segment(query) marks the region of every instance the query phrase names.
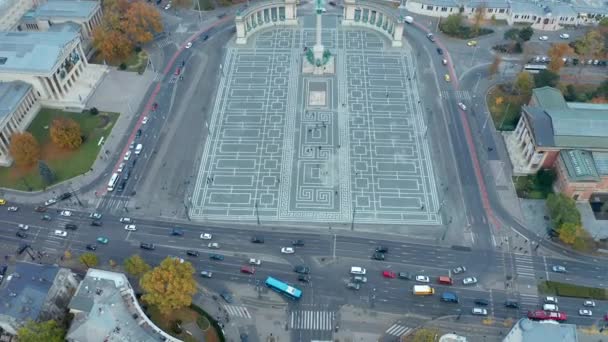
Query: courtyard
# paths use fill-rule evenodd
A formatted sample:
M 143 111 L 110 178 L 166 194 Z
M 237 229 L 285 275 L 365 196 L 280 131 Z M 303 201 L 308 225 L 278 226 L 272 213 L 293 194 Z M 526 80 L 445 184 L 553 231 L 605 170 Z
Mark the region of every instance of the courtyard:
M 441 223 L 434 173 L 417 86 L 412 76 L 416 67 L 410 47 L 396 49 L 388 47 L 387 41 L 375 31 L 356 28 L 341 28 L 337 17 L 325 16 L 322 36 L 324 45 L 336 58 L 336 73 L 319 76 L 301 73 L 305 47 L 313 47 L 315 38 L 314 17 L 302 17 L 300 26 L 260 31 L 247 46 L 228 46 L 221 80 L 210 121 L 203 129 L 209 132 L 190 206 L 190 216 L 193 220 L 287 222 L 327 224 L 340 223 L 436 225 Z

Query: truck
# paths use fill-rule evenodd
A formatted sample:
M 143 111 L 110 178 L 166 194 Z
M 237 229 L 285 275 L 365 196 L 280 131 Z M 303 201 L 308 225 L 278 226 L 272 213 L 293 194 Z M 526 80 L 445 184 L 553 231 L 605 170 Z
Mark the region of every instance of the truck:
M 435 292 L 434 288 L 431 287 L 427 285 L 414 285 L 413 288 L 413 293 L 414 295 L 423 296 L 433 295 Z
M 405 16 L 404 19 L 405 22 L 409 24 L 412 24 L 414 20 L 413 17 L 409 16 Z

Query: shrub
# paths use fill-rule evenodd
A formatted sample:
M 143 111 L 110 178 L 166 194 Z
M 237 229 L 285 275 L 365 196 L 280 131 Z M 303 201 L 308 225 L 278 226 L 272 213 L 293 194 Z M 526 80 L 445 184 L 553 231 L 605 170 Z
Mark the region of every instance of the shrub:
M 96 115 L 99 114 L 99 110 L 95 107 L 92 107 L 90 110 L 90 114 L 92 115 Z
M 119 67 L 120 70 L 126 70 L 127 68 L 126 62 L 125 64 L 124 62 L 120 64 Z
M 137 54 L 138 53 L 142 51 L 142 48 L 140 46 L 136 46 L 134 50 Z
M 600 300 L 604 300 L 608 299 L 608 295 L 606 289 L 600 288 L 596 288 L 581 286 L 573 284 L 564 283 L 552 281 L 544 281 L 546 282 L 541 282 L 538 286 L 539 291 L 544 293 L 553 294 L 566 297 L 583 298 L 590 298 Z

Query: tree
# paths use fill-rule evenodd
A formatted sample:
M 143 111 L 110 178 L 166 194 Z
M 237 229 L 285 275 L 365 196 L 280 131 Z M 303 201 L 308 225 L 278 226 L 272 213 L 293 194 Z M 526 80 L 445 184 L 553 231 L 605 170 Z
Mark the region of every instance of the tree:
M 564 224 L 569 223 L 579 226 L 581 225 L 581 217 L 574 200 L 561 193 L 556 194 L 549 194 L 546 203 L 553 226 L 559 230 Z
M 191 0 L 173 0 L 172 5 L 173 7 L 180 8 L 185 8 L 189 9 L 192 8 L 193 4 L 193 1 Z M 195 0 L 197 1 L 199 0 Z M 197 6 L 196 8 L 198 8 Z
M 530 96 L 534 85 L 534 81 L 532 76 L 529 72 L 523 71 L 517 75 L 514 85 L 515 90 L 521 95 L 523 95 L 527 97 Z
M 562 225 L 561 225 L 558 230 L 559 235 L 559 239 L 563 242 L 567 244 L 573 244 L 578 236 L 580 227 L 577 225 L 573 223 L 566 223 Z
M 119 31 L 111 30 L 106 27 L 98 26 L 93 30 L 93 45 L 98 50 L 105 61 L 113 63 L 127 59 L 130 55 L 133 49 L 133 45 L 124 34 Z
M 49 185 L 53 183 L 54 181 L 54 175 L 52 171 L 46 163 L 42 160 L 38 160 L 38 163 L 39 173 L 45 185 Z
M 598 25 L 601 27 L 603 27 L 608 28 L 608 17 L 604 17 L 603 19 L 602 17 L 602 21 L 601 19 Z
M 487 5 L 483 2 L 481 2 L 475 10 L 473 21 L 473 35 L 477 35 L 479 32 L 481 24 L 484 18 L 487 11 Z
M 144 292 L 142 298 L 146 303 L 156 306 L 163 315 L 167 315 L 174 310 L 190 305 L 192 301 L 192 297 L 197 291 L 196 283 L 193 276 L 194 272 L 194 268 L 190 262 L 183 262 L 176 258 L 168 257 L 163 260 L 159 266 L 144 274 L 140 280 L 140 285 Z
M 533 35 L 534 31 L 531 26 L 527 26 L 519 31 L 519 38 L 523 41 L 525 42 L 530 40 Z
M 444 21 L 443 19 L 441 26 L 441 30 L 445 33 L 450 35 L 454 35 L 458 33 L 461 28 L 462 24 L 462 16 L 459 14 L 453 14 L 448 16 Z
M 37 322 L 29 320 L 24 326 L 18 329 L 17 334 L 19 342 L 37 342 L 41 341 L 50 342 L 63 342 L 65 337 L 65 330 L 54 320 L 50 320 L 42 322 Z
M 559 75 L 556 73 L 549 70 L 541 70 L 539 73 L 535 74 L 534 79 L 534 84 L 536 88 L 538 88 L 546 86 L 554 87 L 556 86 L 559 79 Z
M 134 255 L 124 260 L 125 271 L 131 275 L 138 278 L 150 270 L 150 266 L 138 255 Z
M 90 253 L 85 253 L 80 256 L 79 258 L 80 262 L 84 264 L 86 266 L 85 267 L 89 268 L 97 266 L 99 264 L 99 260 L 96 254 L 92 253 L 88 252 Z
M 132 2 L 129 7 L 126 13 L 126 20 L 123 20 L 122 28 L 131 42 L 136 45 L 142 45 L 152 40 L 155 33 L 160 33 L 163 29 L 162 20 L 159 11 L 153 6 L 144 2 Z
M 548 56 L 550 57 L 551 61 L 548 67 L 548 69 L 556 73 L 560 72 L 559 71 L 564 65 L 563 57 L 572 54 L 573 52 L 572 48 L 568 44 L 562 43 L 552 44 L 548 51 Z
M 502 59 L 500 55 L 495 55 L 495 56 L 492 63 L 489 68 L 489 73 L 490 77 L 498 73 Z
M 77 122 L 71 119 L 59 117 L 52 121 L 50 132 L 52 142 L 62 148 L 69 149 L 73 150 L 79 148 L 82 143 L 81 131 L 80 126 Z
M 516 28 L 512 28 L 504 32 L 504 35 L 503 36 L 504 40 L 510 40 L 517 41 L 519 38 L 519 34 L 520 30 Z
M 434 328 L 421 328 L 417 330 L 416 331 L 413 335 L 412 341 L 415 342 L 435 342 L 436 340 L 440 335 L 440 333 L 438 329 Z
M 12 157 L 14 158 L 15 162 L 18 166 L 27 166 L 31 165 L 39 159 L 40 155 L 40 147 L 35 137 L 31 133 L 27 132 L 21 133 L 15 133 L 11 136 L 10 145 L 9 149 Z
M 602 36 L 599 30 L 589 30 L 585 35 L 574 43 L 574 48 L 575 52 L 585 59 L 589 59 L 600 54 L 604 48 L 604 41 Z M 581 67 L 578 71 L 581 72 L 585 63 L 580 63 Z

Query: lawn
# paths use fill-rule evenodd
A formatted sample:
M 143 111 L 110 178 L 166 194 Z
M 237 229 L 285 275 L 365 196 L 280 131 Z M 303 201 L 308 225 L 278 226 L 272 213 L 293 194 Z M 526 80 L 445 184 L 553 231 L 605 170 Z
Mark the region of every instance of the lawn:
M 42 108 L 27 130 L 37 139 L 41 147 L 41 159 L 45 161 L 55 175 L 55 183 L 61 182 L 89 171 L 101 147 L 97 144 L 102 136 L 107 137 L 111 131 L 117 119 L 119 114 L 102 112 L 94 116 L 87 112 L 79 113 L 64 112 L 54 109 Z M 60 149 L 51 143 L 49 135 L 49 130 L 52 120 L 57 117 L 69 117 L 80 124 L 82 135 L 86 138 L 78 150 L 72 151 Z M 43 190 L 44 185 L 39 173 L 37 164 L 26 168 L 19 168 L 14 166 L 7 168 L 0 168 L 0 187 L 29 191 Z
M 214 4 L 212 0 L 198 0 L 198 5 L 196 9 L 198 9 L 200 5 L 200 10 L 203 11 L 207 11 L 212 10 L 215 8 Z
M 143 50 L 138 52 L 134 50 L 131 54 L 127 59 L 123 61 L 113 62 L 108 62 L 103 59 L 101 53 L 96 53 L 92 58 L 91 63 L 100 64 L 104 64 L 104 62 L 112 66 L 117 67 L 124 63 L 127 71 L 137 72 L 142 75 L 148 63 L 148 54 Z
M 487 93 L 487 101 L 490 112 L 497 130 L 508 131 L 514 130 L 520 117 L 521 106 L 527 103 L 525 96 L 511 94 L 504 90 L 502 86 L 495 86 Z
M 513 177 L 513 179 L 518 197 L 532 199 L 546 199 L 549 194 L 553 192 L 553 184 L 556 178 L 555 172 L 552 170 L 539 170 L 536 175 L 520 176 Z
M 161 314 L 156 307 L 152 306 L 148 308 L 147 312 L 151 320 L 160 328 L 167 333 L 186 342 L 194 342 L 198 341 L 184 331 L 178 332 L 180 330 L 176 328 L 176 321 L 180 320 L 182 325 L 193 322 L 202 330 L 205 335 L 205 342 L 216 342 L 220 340 L 215 329 L 211 325 L 207 318 L 192 309 L 188 307 L 183 308 L 173 311 L 168 317 Z

